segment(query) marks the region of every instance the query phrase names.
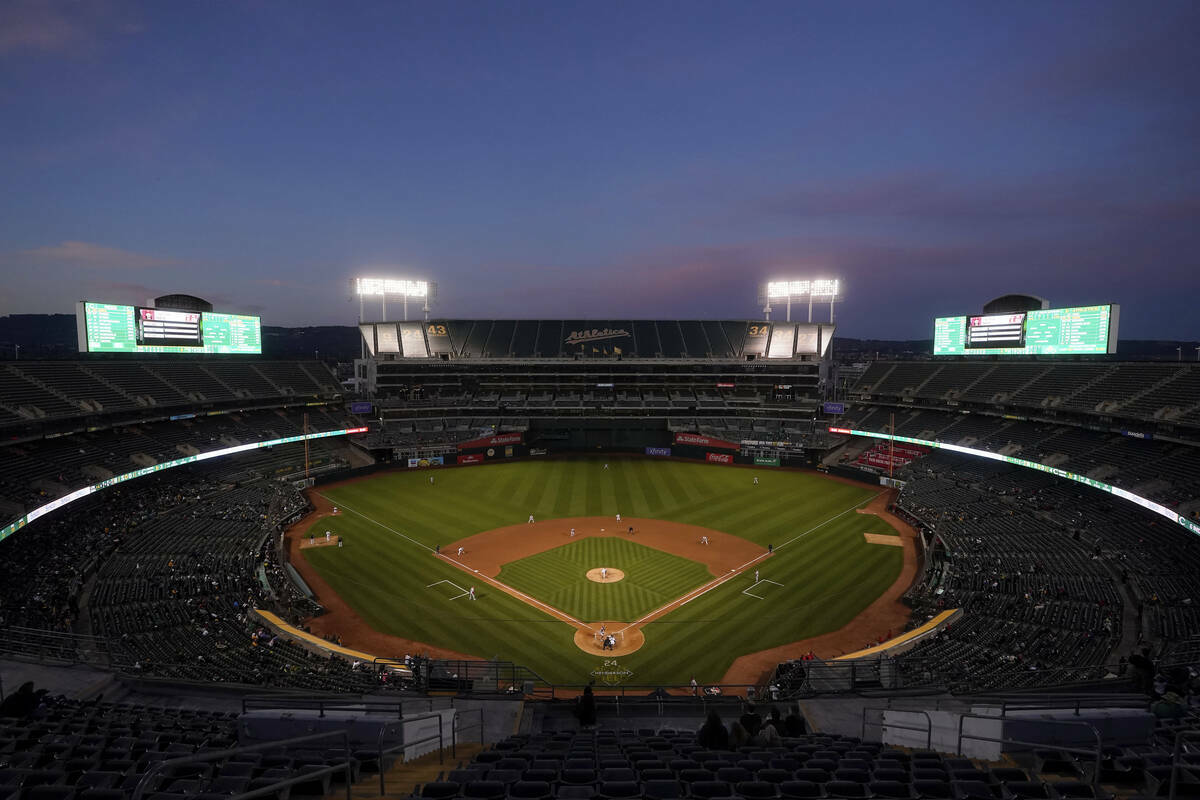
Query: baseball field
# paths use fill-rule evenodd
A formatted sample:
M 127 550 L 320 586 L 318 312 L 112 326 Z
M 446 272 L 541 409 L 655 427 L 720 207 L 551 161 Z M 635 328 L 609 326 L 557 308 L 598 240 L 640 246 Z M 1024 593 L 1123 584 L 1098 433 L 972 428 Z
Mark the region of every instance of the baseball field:
M 895 601 L 912 557 L 912 544 L 881 516 L 883 500 L 878 489 L 835 480 L 816 473 L 616 457 L 544 460 L 444 469 L 398 471 L 316 489 L 311 496 L 319 512 L 290 534 L 292 559 L 331 613 L 311 621 L 317 633 L 337 633 L 345 643 L 384 657 L 418 653 L 515 661 L 554 683 L 584 683 L 605 659 L 616 660 L 637 684 L 742 682 L 776 659 L 813 650 L 856 650 L 902 621 L 902 610 Z

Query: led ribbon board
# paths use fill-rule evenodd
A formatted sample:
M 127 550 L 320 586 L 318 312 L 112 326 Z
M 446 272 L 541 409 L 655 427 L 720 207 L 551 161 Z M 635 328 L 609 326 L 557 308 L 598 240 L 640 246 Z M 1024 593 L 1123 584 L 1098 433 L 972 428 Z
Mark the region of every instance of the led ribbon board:
M 355 428 L 305 434 L 246 444 L 201 453 L 165 462 L 119 475 L 89 486 L 76 490 L 37 508 L 0 530 L 0 542 L 38 518 L 103 489 L 123 482 L 187 464 L 246 451 L 307 440 L 333 437 L 366 432 L 366 427 Z
M 1194 533 L 1200 534 L 1200 523 L 1190 520 L 1167 507 L 1124 489 L 1071 472 L 1032 461 L 983 450 L 946 443 L 890 434 L 836 427 L 828 427 L 830 433 L 843 434 L 908 443 L 966 454 L 1003 462 L 1048 473 L 1058 477 L 1075 481 L 1112 494 L 1162 516 Z

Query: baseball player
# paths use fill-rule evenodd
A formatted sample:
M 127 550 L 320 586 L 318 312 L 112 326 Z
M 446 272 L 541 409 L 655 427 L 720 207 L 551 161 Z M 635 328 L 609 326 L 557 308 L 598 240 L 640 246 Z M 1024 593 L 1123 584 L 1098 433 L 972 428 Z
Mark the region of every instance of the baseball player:
M 325 533 L 325 541 L 328 542 L 331 540 L 331 532 L 327 530 Z
M 469 599 L 473 601 L 476 600 L 475 589 L 472 585 L 469 590 Z
M 628 533 L 631 537 L 634 533 L 634 530 L 632 525 L 628 527 Z
M 759 480 L 757 476 L 753 476 L 753 485 L 759 485 Z
M 464 555 L 465 551 L 465 549 L 462 545 L 457 548 L 457 555 L 460 556 Z
M 531 524 L 535 522 L 534 515 L 530 514 L 527 522 Z
M 315 545 L 315 532 L 310 532 L 310 545 Z
M 570 537 L 573 538 L 576 536 L 576 529 L 571 527 L 570 532 Z
M 621 522 L 621 516 L 618 512 L 616 515 L 616 522 L 619 523 Z
M 602 581 L 606 581 L 607 577 L 607 568 L 602 567 L 601 570 L 601 575 Z
M 609 464 L 607 463 L 606 462 L 603 466 L 603 470 L 609 470 Z
M 759 571 L 760 570 L 756 569 L 755 574 L 755 583 L 759 582 Z
M 703 545 L 708 545 L 709 543 L 708 537 L 706 535 L 701 537 L 700 543 Z
M 429 483 L 432 487 L 434 484 L 434 477 L 432 474 L 429 478 Z

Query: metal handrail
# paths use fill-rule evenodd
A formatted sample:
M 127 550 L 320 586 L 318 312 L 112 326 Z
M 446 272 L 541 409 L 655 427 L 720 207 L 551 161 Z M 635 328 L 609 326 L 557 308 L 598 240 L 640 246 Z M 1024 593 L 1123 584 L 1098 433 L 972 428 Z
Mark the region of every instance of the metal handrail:
M 485 739 L 484 733 L 485 732 L 483 707 L 475 709 L 479 715 L 479 722 L 474 724 L 460 728 L 458 723 L 464 712 L 458 711 L 452 719 L 452 734 L 451 749 L 452 757 L 456 757 L 456 749 L 458 734 L 460 730 L 470 730 L 478 728 L 480 739 L 480 744 L 483 744 Z
M 439 764 L 444 763 L 444 743 L 442 715 L 438 713 L 431 713 L 412 717 L 382 726 L 379 733 L 377 743 L 380 795 L 386 794 L 385 781 L 384 756 L 405 748 L 430 742 L 437 738 L 438 744 Z M 437 735 L 411 742 L 403 741 L 403 725 L 410 722 L 416 722 L 434 718 L 439 720 L 438 731 Z M 399 724 L 402 742 L 385 749 L 383 745 L 384 735 L 394 726 Z
M 914 709 L 896 709 L 881 707 L 863 707 L 860 738 L 866 740 L 867 712 L 874 711 L 920 714 L 925 717 L 927 724 L 926 728 L 920 728 L 892 723 L 884 723 L 882 716 L 879 723 L 881 730 L 880 740 L 883 740 L 883 728 L 893 728 L 901 730 L 924 731 L 927 737 L 926 750 L 931 749 L 932 739 L 932 719 L 926 711 Z
M 254 710 L 289 710 L 304 709 L 317 710 L 320 717 L 324 717 L 327 711 L 363 711 L 367 713 L 392 713 L 402 717 L 404 703 L 400 701 L 380 701 L 354 700 L 345 697 L 331 698 L 307 697 L 303 698 L 289 697 L 243 697 L 242 702 L 242 713 Z
M 1085 721 L 1055 720 L 1037 719 L 1037 723 L 1081 727 L 1089 729 L 1096 738 L 1096 749 L 1078 748 L 1064 746 L 1048 745 L 1044 742 L 1030 742 L 1012 739 L 985 737 L 963 733 L 963 721 L 968 718 L 984 719 L 992 721 L 1001 720 L 1029 721 L 1021 718 L 1008 717 L 1003 714 L 996 716 L 968 713 L 959 714 L 958 727 L 958 737 L 955 751 L 962 755 L 962 742 L 964 738 L 983 741 L 1032 747 L 1041 747 L 1052 746 L 1059 751 L 1094 756 L 1094 769 L 1091 783 L 1095 787 L 1099 787 L 1099 776 L 1102 759 L 1103 741 L 1102 736 L 1095 726 Z
M 1176 800 L 1177 787 L 1178 781 L 1177 777 L 1182 753 L 1182 742 L 1186 739 L 1200 739 L 1200 731 L 1190 731 L 1185 730 L 1177 732 L 1175 739 L 1172 756 L 1171 769 L 1169 785 L 1168 800 Z
M 218 760 L 240 754 L 336 737 L 342 737 L 346 757 L 344 763 L 327 767 L 304 774 L 239 796 L 245 798 L 268 794 L 268 789 L 275 790 L 341 770 L 346 772 L 346 800 L 350 800 L 352 779 L 350 747 L 348 730 L 344 729 L 229 749 L 210 753 L 192 754 L 153 763 L 137 783 L 130 800 L 142 800 L 149 783 L 168 767 L 196 763 L 201 763 Z

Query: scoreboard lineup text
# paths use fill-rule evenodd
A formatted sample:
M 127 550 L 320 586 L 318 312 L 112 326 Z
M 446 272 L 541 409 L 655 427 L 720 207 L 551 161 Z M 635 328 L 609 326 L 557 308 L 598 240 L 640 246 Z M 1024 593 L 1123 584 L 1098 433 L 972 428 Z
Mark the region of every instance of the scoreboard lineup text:
M 1117 333 L 1118 306 L 1112 305 L 1093 306 L 1055 309 L 1036 309 L 1025 313 L 1020 337 L 1021 347 L 981 347 L 981 337 L 971 330 L 971 321 L 976 320 L 977 324 L 991 322 L 993 318 L 985 315 L 941 317 L 935 319 L 933 355 L 1056 355 L 1101 354 L 1115 352 Z M 1004 327 L 997 322 L 992 328 L 997 329 Z
M 164 336 L 158 331 L 151 332 L 155 311 L 159 316 L 180 315 L 187 312 L 174 312 L 124 305 L 83 302 L 76 305 L 80 352 L 105 353 L 238 354 L 261 354 L 261 326 L 259 317 L 203 312 L 199 314 L 199 325 L 172 324 L 170 337 L 172 344 L 144 344 Z

